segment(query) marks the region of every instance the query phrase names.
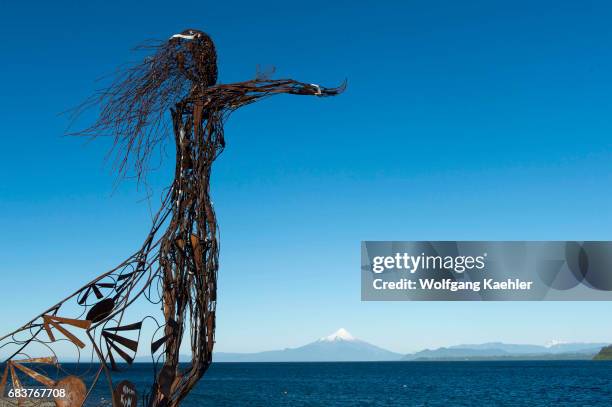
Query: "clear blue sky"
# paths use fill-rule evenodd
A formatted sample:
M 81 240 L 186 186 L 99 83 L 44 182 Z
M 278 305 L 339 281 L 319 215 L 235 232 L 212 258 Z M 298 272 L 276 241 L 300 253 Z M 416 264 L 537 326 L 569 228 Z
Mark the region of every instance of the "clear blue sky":
M 109 140 L 89 142 L 62 136 L 68 119 L 57 114 L 79 103 L 99 85 L 94 80 L 112 72 L 116 66 L 140 58 L 129 50 L 144 39 L 163 39 L 187 27 L 206 31 L 216 40 L 222 83 L 253 78 L 257 65 L 277 67 L 277 76 L 334 86 L 347 77 L 350 85 L 345 95 L 327 100 L 280 96 L 247 107 L 233 115 L 226 128 L 227 148 L 214 167 L 213 193 L 222 233 L 217 349 L 224 351 L 255 351 L 300 345 L 342 327 L 361 338 L 399 352 L 457 343 L 495 341 L 543 343 L 552 339 L 571 341 L 612 341 L 611 303 L 361 303 L 359 285 L 360 240 L 438 240 L 442 239 L 557 240 L 612 239 L 612 9 L 609 2 L 489 2 L 342 2 L 314 1 L 298 5 L 287 2 L 86 2 L 0 3 L 0 181 L 0 328 L 9 331 L 116 263 L 138 248 L 151 225 L 144 191 L 128 180 L 113 193 L 114 174 L 104 160 Z M 170 181 L 172 159 L 150 178 L 156 192 Z

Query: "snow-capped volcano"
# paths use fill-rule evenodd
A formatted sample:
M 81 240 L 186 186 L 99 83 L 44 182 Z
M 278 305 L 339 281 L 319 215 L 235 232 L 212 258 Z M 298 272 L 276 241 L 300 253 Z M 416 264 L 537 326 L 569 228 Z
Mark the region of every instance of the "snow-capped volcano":
M 345 341 L 356 341 L 356 338 L 351 335 L 346 329 L 342 328 L 340 328 L 335 332 L 330 335 L 323 337 L 319 339 L 320 342 L 324 342 Z
M 554 340 L 547 341 L 543 347 L 550 348 L 555 346 L 567 344 L 568 342 L 560 340 L 552 339 Z
M 314 342 L 295 348 L 246 354 L 214 352 L 214 361 L 247 362 L 293 362 L 344 361 L 398 361 L 402 355 L 381 348 L 356 338 L 345 329 L 341 328 L 330 335 L 322 337 Z

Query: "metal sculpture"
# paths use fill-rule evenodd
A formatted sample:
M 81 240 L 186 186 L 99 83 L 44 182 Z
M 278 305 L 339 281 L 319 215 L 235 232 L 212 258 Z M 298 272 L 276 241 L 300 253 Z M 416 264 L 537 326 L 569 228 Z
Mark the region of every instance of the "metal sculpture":
M 88 100 L 81 108 L 100 106 L 99 119 L 90 127 L 76 134 L 88 136 L 114 135 L 119 174 L 125 175 L 132 164 L 138 179 L 145 178 L 151 153 L 167 135 L 173 134 L 176 144 L 176 162 L 174 180 L 163 197 L 160 209 L 154 217 L 151 230 L 140 249 L 119 266 L 95 279 L 17 330 L 0 339 L 0 351 L 7 353 L 6 366 L 0 388 L 4 392 L 10 371 L 12 388 L 21 388 L 15 368 L 47 387 L 57 386 L 59 382 L 24 365 L 40 363 L 56 366 L 66 385 L 76 396 L 58 401 L 57 405 L 82 405 L 103 373 L 106 378 L 114 407 L 137 399 L 131 383 L 121 382 L 113 389 L 113 372 L 133 363 L 139 345 L 143 324 L 152 322 L 154 331 L 149 348 L 154 367 L 152 388 L 142 397 L 149 406 L 177 406 L 211 365 L 214 340 L 219 246 L 217 221 L 210 195 L 211 166 L 225 147 L 223 125 L 228 116 L 238 108 L 268 96 L 281 93 L 322 97 L 338 95 L 345 87 L 326 88 L 289 79 L 273 80 L 263 77 L 232 84 L 217 84 L 216 52 L 212 39 L 199 30 L 186 30 L 154 48 L 154 53 L 139 65 L 124 71 L 111 86 Z M 91 344 L 94 375 L 85 392 L 84 382 L 57 363 L 55 346 L 61 342 L 70 344 L 80 358 L 80 352 Z M 162 306 L 163 324 L 150 316 L 135 318 L 127 311 L 140 298 Z M 187 366 L 179 365 L 179 351 L 187 326 L 190 336 L 191 359 Z M 29 356 L 34 350 L 45 355 Z M 171 120 L 165 120 L 169 109 Z

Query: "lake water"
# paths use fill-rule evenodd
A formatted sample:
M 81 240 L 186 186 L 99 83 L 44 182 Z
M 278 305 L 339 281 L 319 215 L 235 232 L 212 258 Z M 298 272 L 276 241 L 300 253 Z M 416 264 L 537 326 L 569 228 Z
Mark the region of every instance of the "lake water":
M 190 406 L 406 406 L 612 406 L 612 362 L 572 361 L 509 361 L 505 362 L 380 362 L 348 363 L 215 363 L 182 405 Z M 114 377 L 117 383 L 125 378 L 135 383 L 137 387 L 144 388 L 151 380 L 150 365 L 136 364 Z M 107 388 L 98 385 L 87 405 L 99 405 L 98 400 L 105 396 L 108 401 Z
M 556 361 L 536 362 L 512 361 L 508 362 L 398 362 L 376 363 L 310 363 L 214 364 L 208 375 L 200 384 L 187 405 L 230 406 L 242 405 L 251 406 L 494 406 L 612 406 L 612 363 L 584 361 Z

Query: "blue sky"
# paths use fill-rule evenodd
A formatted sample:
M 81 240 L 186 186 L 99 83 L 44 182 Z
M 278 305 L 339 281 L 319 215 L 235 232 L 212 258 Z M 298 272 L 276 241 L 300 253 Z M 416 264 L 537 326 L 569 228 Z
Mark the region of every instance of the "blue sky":
M 348 78 L 348 91 L 340 97 L 326 99 L 280 96 L 251 105 L 234 114 L 226 127 L 227 148 L 214 167 L 212 190 L 221 229 L 222 242 L 216 350 L 253 351 L 296 346 L 344 327 L 358 337 L 399 352 L 459 343 L 493 341 L 544 343 L 553 339 L 571 341 L 612 341 L 609 303 L 365 303 L 360 301 L 359 255 L 360 240 L 610 240 L 612 221 L 612 7 L 606 2 L 326 2 L 156 2 L 133 3 L 92 1 L 81 4 L 60 2 L 0 3 L 0 132 L 0 255 L 1 296 L 0 328 L 9 331 L 126 257 L 140 245 L 150 227 L 145 191 L 128 180 L 113 188 L 115 176 L 104 160 L 110 141 L 102 139 L 89 143 L 63 135 L 68 119 L 59 113 L 78 104 L 101 84 L 94 80 L 112 72 L 115 66 L 142 58 L 129 50 L 147 38 L 163 39 L 185 28 L 200 28 L 216 40 L 221 83 L 253 78 L 258 66 L 276 66 L 276 75 L 332 86 Z M 172 159 L 150 177 L 150 188 L 156 193 L 170 182 Z

